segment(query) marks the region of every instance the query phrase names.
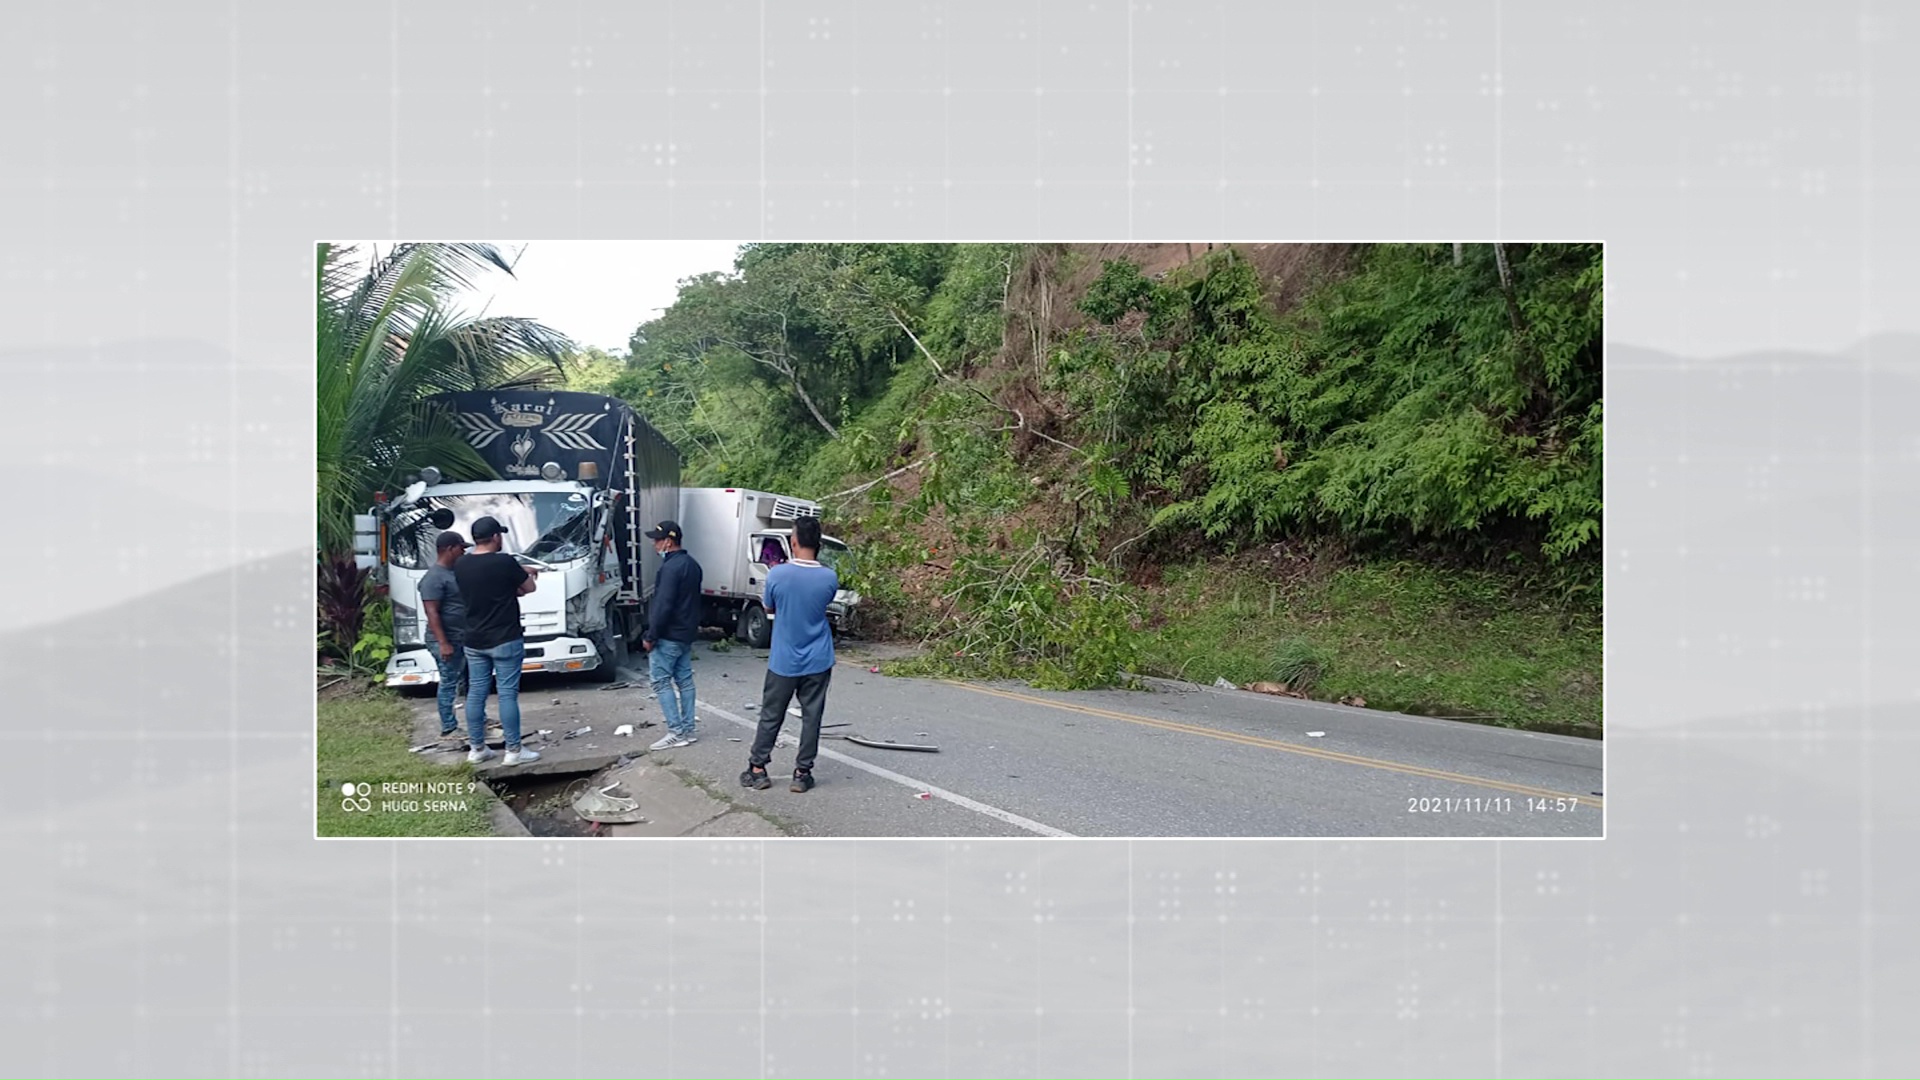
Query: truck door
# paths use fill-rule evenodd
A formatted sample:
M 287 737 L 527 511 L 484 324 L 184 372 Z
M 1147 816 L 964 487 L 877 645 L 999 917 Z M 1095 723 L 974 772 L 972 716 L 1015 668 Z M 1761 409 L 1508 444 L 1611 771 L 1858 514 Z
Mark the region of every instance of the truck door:
M 762 595 L 767 572 L 774 566 L 791 558 L 791 553 L 785 537 L 778 534 L 761 532 L 750 534 L 747 555 L 749 566 L 748 582 L 750 594 L 756 598 Z

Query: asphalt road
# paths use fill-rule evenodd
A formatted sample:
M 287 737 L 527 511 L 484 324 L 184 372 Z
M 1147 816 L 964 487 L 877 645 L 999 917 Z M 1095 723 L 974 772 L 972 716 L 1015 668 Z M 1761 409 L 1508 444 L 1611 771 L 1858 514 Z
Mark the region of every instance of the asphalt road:
M 844 649 L 828 700 L 827 733 L 939 745 L 938 754 L 869 748 L 824 737 L 814 791 L 800 796 L 786 790 L 795 750 L 789 742 L 774 753 L 774 789 L 754 792 L 738 786 L 754 724 L 766 654 L 737 647 L 717 653 L 703 642 L 694 653 L 700 720 L 696 745 L 656 755 L 805 835 L 819 836 L 1400 837 L 1600 837 L 1604 823 L 1601 742 L 1215 689 L 1158 684 L 1148 691 L 1046 692 L 1015 684 L 972 684 L 871 674 L 872 658 Z M 663 730 L 636 656 L 625 673 L 636 687 L 607 692 L 550 684 L 569 706 L 597 727 L 651 719 L 632 744 L 640 750 Z M 785 731 L 797 737 L 799 718 L 789 717 Z

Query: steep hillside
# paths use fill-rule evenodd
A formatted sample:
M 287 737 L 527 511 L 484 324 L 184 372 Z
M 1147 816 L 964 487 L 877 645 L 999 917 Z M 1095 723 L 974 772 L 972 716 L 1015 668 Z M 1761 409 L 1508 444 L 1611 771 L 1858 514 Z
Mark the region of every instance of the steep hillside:
M 857 584 L 870 599 L 868 633 L 926 641 L 925 670 L 1014 675 L 1057 686 L 1110 683 L 1127 671 L 1281 684 L 1291 693 L 1555 730 L 1599 730 L 1599 249 L 1595 246 L 1469 247 L 1457 264 L 1450 246 L 1149 245 L 763 245 L 744 250 L 737 273 L 689 283 L 676 307 L 636 333 L 633 365 L 614 382 L 688 451 L 690 476 L 824 497 L 835 527 L 858 542 Z

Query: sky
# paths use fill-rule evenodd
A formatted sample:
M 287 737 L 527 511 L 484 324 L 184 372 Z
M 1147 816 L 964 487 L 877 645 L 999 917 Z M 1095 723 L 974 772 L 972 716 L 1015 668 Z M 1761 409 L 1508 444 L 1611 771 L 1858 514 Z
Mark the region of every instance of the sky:
M 459 296 L 456 302 L 469 313 L 532 318 L 571 337 L 578 344 L 624 353 L 634 330 L 674 302 L 679 280 L 714 270 L 730 270 L 740 242 L 710 241 L 538 241 L 495 244 L 512 260 L 518 255 L 513 277 L 494 272 L 477 280 L 478 289 Z

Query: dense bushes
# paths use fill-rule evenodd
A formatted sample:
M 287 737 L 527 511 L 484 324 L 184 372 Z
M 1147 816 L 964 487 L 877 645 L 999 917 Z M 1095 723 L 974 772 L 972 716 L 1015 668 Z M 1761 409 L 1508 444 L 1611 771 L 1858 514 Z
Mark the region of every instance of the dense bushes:
M 1491 247 L 1468 248 L 1462 265 L 1454 267 L 1450 249 L 1436 245 L 1374 247 L 1354 273 L 1312 292 L 1300 309 L 1278 318 L 1265 306 L 1255 268 L 1230 250 L 1162 283 L 1146 279 L 1129 263 L 1110 263 L 1080 306 L 1096 323 L 1053 356 L 1054 383 L 1131 482 L 1161 499 L 1155 525 L 1195 530 L 1214 540 L 1264 540 L 1309 528 L 1379 540 L 1429 539 L 1470 551 L 1517 544 L 1559 564 L 1596 556 L 1601 512 L 1601 255 L 1599 245 L 1537 245 L 1509 250 L 1511 286 L 1505 288 Z

